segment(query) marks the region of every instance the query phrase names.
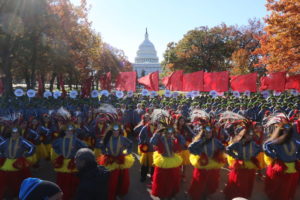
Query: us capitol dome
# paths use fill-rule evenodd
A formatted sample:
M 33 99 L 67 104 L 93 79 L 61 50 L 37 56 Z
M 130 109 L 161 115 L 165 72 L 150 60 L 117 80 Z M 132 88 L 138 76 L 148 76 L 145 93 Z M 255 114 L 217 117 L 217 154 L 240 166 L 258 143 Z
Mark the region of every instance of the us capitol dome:
M 137 56 L 135 58 L 135 63 L 133 64 L 133 68 L 137 73 L 138 77 L 140 77 L 156 71 L 162 72 L 161 71 L 161 66 L 159 62 L 159 60 L 157 56 L 157 53 L 153 44 L 149 39 L 149 36 L 147 30 L 146 28 L 145 39 L 139 46 L 139 48 L 137 52 Z

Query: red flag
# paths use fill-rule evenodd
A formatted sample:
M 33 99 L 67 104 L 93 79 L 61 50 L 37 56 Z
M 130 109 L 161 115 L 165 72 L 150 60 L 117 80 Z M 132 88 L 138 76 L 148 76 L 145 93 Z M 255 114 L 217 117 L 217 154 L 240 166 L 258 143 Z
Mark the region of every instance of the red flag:
M 2 95 L 4 91 L 4 87 L 2 78 L 0 78 L 0 95 Z
M 295 89 L 299 91 L 300 91 L 300 74 L 296 74 L 298 75 L 290 76 L 286 77 L 285 89 L 287 90 L 290 89 Z
M 86 79 L 82 85 L 82 89 L 81 96 L 84 97 L 89 97 L 91 93 L 91 89 L 93 80 L 93 77 L 88 77 L 90 78 Z
M 138 79 L 138 82 L 143 85 L 144 85 L 147 90 L 152 91 L 158 91 L 159 89 L 159 72 L 155 72 L 151 73 L 145 76 Z
M 183 72 L 184 71 L 181 70 L 173 72 L 170 76 L 163 78 L 162 82 L 166 87 L 168 89 L 174 91 L 182 91 L 183 87 L 182 89 L 183 83 L 182 85 L 183 81 Z
M 41 96 L 43 95 L 44 89 L 43 82 L 41 76 L 39 76 L 38 81 L 38 96 L 42 97 Z
M 99 81 L 100 81 L 100 85 L 102 90 L 106 90 L 110 91 L 111 79 L 111 72 L 109 72 L 104 75 L 100 76 Z
M 271 90 L 280 91 L 280 92 L 284 91 L 285 87 L 286 72 L 277 72 L 269 74 L 267 76 L 263 77 L 261 77 L 260 81 L 261 83 L 260 90 Z
M 59 84 L 62 92 L 62 96 L 63 98 L 66 97 L 66 93 L 64 85 L 64 81 L 62 75 L 59 75 L 58 80 L 59 78 L 58 82 L 59 80 Z
M 136 72 L 120 72 L 116 79 L 116 84 L 115 86 L 116 90 L 127 91 L 136 91 Z
M 218 92 L 224 92 L 228 91 L 229 71 L 224 71 L 222 72 L 204 72 L 204 91 L 209 91 L 214 90 Z
M 192 90 L 199 91 L 203 91 L 203 78 L 204 74 L 203 71 L 199 71 L 195 72 L 186 74 L 183 75 L 183 91 L 194 91 Z
M 257 90 L 256 84 L 257 80 L 257 73 L 252 73 L 248 74 L 235 76 L 230 76 L 230 79 L 231 89 L 234 91 L 244 92 L 248 90 L 248 91 L 252 92 L 256 92 Z

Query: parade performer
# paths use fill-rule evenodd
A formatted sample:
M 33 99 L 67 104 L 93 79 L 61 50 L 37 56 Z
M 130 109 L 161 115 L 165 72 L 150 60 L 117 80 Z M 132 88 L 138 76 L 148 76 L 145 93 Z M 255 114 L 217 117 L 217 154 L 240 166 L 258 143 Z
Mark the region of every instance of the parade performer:
M 224 190 L 224 192 L 226 199 L 231 199 L 237 197 L 250 198 L 252 192 L 255 179 L 255 175 L 257 170 L 261 168 L 258 156 L 261 151 L 261 146 L 257 144 L 254 138 L 253 122 L 237 114 L 227 112 L 222 118 L 231 118 L 233 124 L 235 128 L 235 135 L 232 139 L 229 144 L 226 148 L 227 158 L 230 170 L 228 177 L 228 182 Z
M 10 132 L 11 133 L 9 137 L 0 143 L 0 199 L 4 199 L 4 195 L 8 196 L 9 198 L 13 198 L 17 197 L 19 190 L 20 185 L 23 179 L 30 177 L 29 167 L 32 161 L 32 157 L 35 152 L 35 146 L 25 139 L 20 136 L 20 130 L 14 125 Z
M 280 113 L 270 117 L 266 125 L 267 127 L 272 126 L 274 127 L 274 130 L 264 144 L 265 160 L 267 167 L 266 172 L 265 187 L 265 191 L 269 199 L 276 200 L 290 200 L 294 199 L 295 194 L 299 179 L 300 163 L 299 164 L 300 154 L 300 142 L 298 134 L 297 135 L 296 130 L 288 119 L 283 113 Z
M 65 136 L 57 139 L 53 141 L 52 145 L 51 154 L 51 159 L 53 163 L 54 169 L 56 171 L 57 183 L 61 188 L 64 194 L 64 200 L 69 200 L 73 198 L 76 191 L 77 187 L 79 181 L 75 173 L 77 172 L 74 161 L 75 153 L 81 148 L 87 147 L 88 146 L 74 135 L 74 126 L 70 123 L 65 131 Z
M 197 136 L 193 140 L 193 141 L 188 148 L 191 154 L 190 157 L 191 164 L 194 166 L 193 178 L 188 192 L 191 199 L 195 200 L 206 199 L 210 195 L 216 192 L 219 186 L 220 173 L 220 169 L 225 163 L 225 157 L 223 151 L 224 147 L 220 140 L 217 139 L 216 136 L 214 125 L 208 117 L 208 114 L 204 111 L 200 112 L 197 112 L 197 114 L 194 112 L 193 116 L 197 115 L 197 117 L 201 122 L 201 127 Z
M 175 130 L 173 126 L 173 121 L 171 117 L 166 110 L 155 109 L 152 114 L 151 117 L 153 121 L 159 121 L 160 124 L 157 130 L 154 134 L 150 141 L 151 144 L 155 146 L 155 151 L 153 157 L 153 162 L 155 167 L 153 176 L 152 189 L 152 195 L 156 196 L 162 199 L 168 199 L 172 198 L 179 192 L 180 188 L 181 175 L 180 171 L 180 167 L 182 163 L 182 159 L 178 152 L 185 146 L 185 141 L 182 135 L 176 134 Z
M 46 154 L 45 157 L 47 160 L 50 159 L 51 144 L 54 139 L 55 139 L 54 134 L 54 130 L 55 128 L 54 123 L 51 119 L 49 114 L 43 114 L 41 123 L 40 132 L 41 141 L 45 146 L 46 150 Z
M 151 124 L 150 119 L 150 114 L 146 114 L 142 116 L 142 121 L 138 124 L 134 130 L 138 129 L 139 131 L 138 136 L 139 140 L 138 142 L 139 146 L 138 147 L 138 151 L 141 156 L 140 158 L 141 170 L 141 174 L 140 181 L 143 182 L 146 180 L 149 169 L 150 168 L 151 169 L 150 173 L 152 178 L 152 176 L 154 171 L 153 162 L 153 147 L 150 143 L 150 140 L 155 130 L 153 129 L 155 129 L 154 125 Z
M 119 197 L 124 197 L 128 192 L 130 183 L 129 168 L 134 164 L 134 158 L 131 153 L 132 151 L 132 142 L 122 135 L 124 131 L 119 123 L 114 123 L 105 134 L 102 145 L 101 146 L 102 154 L 99 158 L 99 164 L 106 167 L 110 172 L 108 187 L 108 200 L 115 200 Z
M 186 175 L 185 173 L 186 169 L 186 165 L 188 165 L 190 164 L 189 157 L 190 155 L 188 150 L 187 149 L 188 146 L 192 141 L 193 136 L 194 138 L 194 134 L 192 130 L 188 124 L 187 123 L 185 118 L 180 114 L 178 114 L 177 116 L 176 114 L 175 128 L 176 132 L 184 137 L 186 143 L 183 148 L 179 153 L 183 160 L 182 165 L 182 180 L 185 180 Z
M 91 125 L 91 129 L 95 131 L 91 131 L 92 140 L 91 141 L 91 145 L 94 150 L 95 156 L 98 157 L 102 154 L 101 149 L 101 143 L 103 140 L 107 131 L 111 129 L 111 125 L 115 123 L 116 122 L 118 118 L 117 111 L 112 105 L 108 104 L 102 104 L 100 107 L 95 110 L 96 117 L 92 124 Z

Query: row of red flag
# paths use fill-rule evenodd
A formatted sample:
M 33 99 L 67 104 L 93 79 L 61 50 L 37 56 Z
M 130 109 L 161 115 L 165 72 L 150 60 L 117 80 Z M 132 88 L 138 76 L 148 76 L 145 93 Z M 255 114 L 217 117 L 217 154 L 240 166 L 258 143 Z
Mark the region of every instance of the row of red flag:
M 294 89 L 300 91 L 300 74 L 291 76 L 287 76 L 286 72 L 280 72 L 272 73 L 260 78 L 260 85 L 258 89 L 257 81 L 258 77 L 257 73 L 251 73 L 243 75 L 230 76 L 228 71 L 218 72 L 206 72 L 200 71 L 184 74 L 182 70 L 174 72 L 170 75 L 162 79 L 162 82 L 168 90 L 175 91 L 209 91 L 214 90 L 218 92 L 225 92 L 229 90 L 243 92 L 247 91 L 254 92 L 266 90 L 285 91 L 283 90 Z M 115 86 L 115 90 L 128 91 L 136 91 L 136 72 L 121 72 L 116 79 Z M 142 84 L 147 89 L 150 91 L 159 91 L 159 72 L 154 72 L 138 79 L 138 83 Z M 100 79 L 101 87 L 103 89 L 110 89 L 109 87 L 111 79 L 110 73 Z
M 182 70 L 174 72 L 170 75 L 162 79 L 162 82 L 168 90 L 175 91 L 209 91 L 214 90 L 218 92 L 225 92 L 229 90 L 243 92 L 247 91 L 254 92 L 266 90 L 282 91 L 290 89 L 295 89 L 300 91 L 300 74 L 291 76 L 287 76 L 286 72 L 281 72 L 271 73 L 266 76 L 260 78 L 260 87 L 257 82 L 258 77 L 257 73 L 251 73 L 243 75 L 230 76 L 228 71 L 218 72 L 206 72 L 200 71 L 184 74 Z M 120 72 L 116 79 L 114 89 L 122 91 L 136 91 L 136 72 Z M 138 83 L 142 84 L 147 89 L 150 91 L 159 91 L 159 72 L 154 72 L 138 79 Z M 111 74 L 110 72 L 100 77 L 101 90 L 111 90 Z M 89 96 L 92 84 L 92 78 L 85 80 L 82 90 L 83 96 Z M 65 91 L 63 78 L 59 77 L 59 83 L 64 95 Z M 3 83 L 0 78 L 0 94 L 3 93 L 4 88 Z M 39 80 L 39 92 L 42 84 Z

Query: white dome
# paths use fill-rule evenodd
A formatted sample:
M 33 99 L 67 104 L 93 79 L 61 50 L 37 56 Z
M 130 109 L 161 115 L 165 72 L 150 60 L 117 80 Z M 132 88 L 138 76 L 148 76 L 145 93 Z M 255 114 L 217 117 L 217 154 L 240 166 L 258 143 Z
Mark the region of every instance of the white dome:
M 136 59 L 135 57 L 135 63 L 158 63 L 158 60 L 157 53 L 154 46 L 150 40 L 149 41 L 148 34 L 147 30 L 146 28 L 145 39 L 139 46 L 139 50 L 138 48 Z

